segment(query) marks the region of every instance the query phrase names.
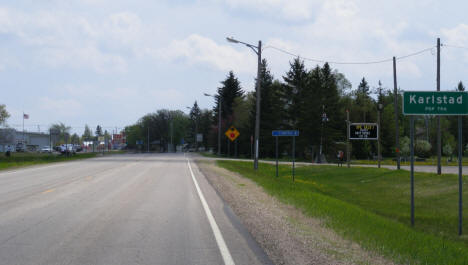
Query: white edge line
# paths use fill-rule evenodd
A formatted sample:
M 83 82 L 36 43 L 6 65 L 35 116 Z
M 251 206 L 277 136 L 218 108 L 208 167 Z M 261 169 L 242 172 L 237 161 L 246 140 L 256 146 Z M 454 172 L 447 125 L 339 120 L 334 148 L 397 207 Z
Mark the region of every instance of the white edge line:
M 225 265 L 235 265 L 231 255 L 222 235 L 220 230 L 211 212 L 202 192 L 199 187 L 198 183 L 191 168 L 190 161 L 187 159 L 188 166 L 191 174 L 192 179 L 194 183 L 200 199 L 214 235 Z

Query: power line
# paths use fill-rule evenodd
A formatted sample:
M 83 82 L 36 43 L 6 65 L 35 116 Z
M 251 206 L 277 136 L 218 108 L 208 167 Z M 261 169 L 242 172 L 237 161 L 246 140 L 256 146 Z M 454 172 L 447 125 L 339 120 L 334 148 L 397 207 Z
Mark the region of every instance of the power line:
M 464 49 L 468 50 L 468 47 L 459 46 L 446 44 L 443 44 L 440 46 L 452 48 Z
M 304 57 L 285 50 L 280 48 L 275 47 L 270 45 L 271 46 L 267 46 L 263 49 L 271 48 L 273 49 L 292 56 L 300 58 L 304 60 L 320 63 L 338 64 L 343 65 L 360 65 L 379 64 L 383 63 L 390 62 L 394 59 L 392 58 L 372 61 L 352 62 L 344 62 L 328 60 L 324 60 Z M 427 48 L 402 56 L 396 57 L 397 60 L 405 59 L 414 56 L 424 53 L 425 52 L 430 51 L 436 46 L 432 46 L 432 47 Z

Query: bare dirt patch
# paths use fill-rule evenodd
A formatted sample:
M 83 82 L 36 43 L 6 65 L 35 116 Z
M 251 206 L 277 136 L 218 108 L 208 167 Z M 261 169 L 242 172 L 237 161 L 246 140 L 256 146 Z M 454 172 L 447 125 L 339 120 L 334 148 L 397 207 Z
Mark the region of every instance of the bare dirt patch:
M 254 182 L 235 173 L 216 166 L 215 162 L 200 158 L 195 160 L 199 168 L 213 186 L 234 211 L 258 243 L 262 246 L 269 257 L 276 264 L 374 264 L 378 265 L 394 263 L 376 254 L 363 249 L 357 244 L 341 237 L 332 230 L 323 226 L 320 219 L 305 216 L 302 212 L 293 206 L 282 203 L 268 194 Z

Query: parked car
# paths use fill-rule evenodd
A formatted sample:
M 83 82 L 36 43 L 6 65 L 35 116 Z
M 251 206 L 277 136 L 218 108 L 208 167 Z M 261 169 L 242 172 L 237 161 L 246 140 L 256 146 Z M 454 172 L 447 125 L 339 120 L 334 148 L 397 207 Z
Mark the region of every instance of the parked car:
M 76 152 L 81 152 L 83 149 L 84 148 L 80 145 L 79 144 L 75 144 L 73 148 L 74 148 Z
M 15 150 L 17 151 L 15 152 L 24 152 L 26 151 L 26 147 L 25 146 L 23 143 L 17 143 L 16 146 Z
M 53 150 L 49 147 L 51 146 L 43 146 L 40 150 L 41 153 L 51 153 L 52 151 Z
M 76 151 L 73 144 L 63 144 L 59 146 L 59 152 L 64 155 L 75 154 L 76 152 Z

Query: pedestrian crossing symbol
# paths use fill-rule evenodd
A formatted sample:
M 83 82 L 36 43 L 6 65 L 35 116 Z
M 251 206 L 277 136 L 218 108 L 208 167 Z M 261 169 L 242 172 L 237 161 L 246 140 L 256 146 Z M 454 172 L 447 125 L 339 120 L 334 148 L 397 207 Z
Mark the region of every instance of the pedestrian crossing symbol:
M 225 133 L 226 136 L 232 141 L 234 141 L 240 134 L 238 130 L 233 126 L 231 126 Z

